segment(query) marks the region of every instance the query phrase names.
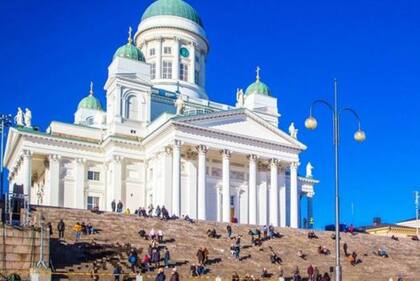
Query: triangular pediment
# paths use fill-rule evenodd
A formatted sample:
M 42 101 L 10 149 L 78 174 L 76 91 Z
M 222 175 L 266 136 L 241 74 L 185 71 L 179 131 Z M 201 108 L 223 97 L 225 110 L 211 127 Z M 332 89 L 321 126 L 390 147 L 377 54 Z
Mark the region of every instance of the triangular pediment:
M 218 131 L 222 131 L 229 134 L 251 138 L 286 146 L 304 150 L 307 147 L 301 143 L 270 123 L 248 110 L 242 109 L 240 110 L 234 110 L 214 113 L 198 116 L 180 118 L 178 121 L 196 126 Z

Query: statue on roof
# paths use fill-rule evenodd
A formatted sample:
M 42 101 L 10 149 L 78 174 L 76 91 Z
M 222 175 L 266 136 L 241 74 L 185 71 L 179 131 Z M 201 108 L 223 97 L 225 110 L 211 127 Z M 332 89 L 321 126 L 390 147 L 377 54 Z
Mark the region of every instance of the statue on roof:
M 314 168 L 310 162 L 308 162 L 306 166 L 306 178 L 312 178 L 313 176 L 312 172 Z
M 24 122 L 25 120 L 25 127 L 28 128 L 32 128 L 31 123 L 32 118 L 32 114 L 30 110 L 27 107 L 25 110 Z
M 244 89 L 237 89 L 236 98 L 237 102 L 236 106 L 239 107 L 244 107 L 244 105 L 245 99 L 244 101 L 245 96 L 243 90 Z
M 17 126 L 24 126 L 23 119 L 24 119 L 23 114 L 22 108 L 18 107 L 17 113 L 14 119 Z
M 182 97 L 182 94 L 179 94 L 175 102 L 174 103 L 174 104 L 176 108 L 176 115 L 182 115 L 184 113 L 185 107 L 185 103 Z
M 297 130 L 294 124 L 294 122 L 292 122 L 289 127 L 289 133 L 292 138 L 297 139 L 298 129 Z

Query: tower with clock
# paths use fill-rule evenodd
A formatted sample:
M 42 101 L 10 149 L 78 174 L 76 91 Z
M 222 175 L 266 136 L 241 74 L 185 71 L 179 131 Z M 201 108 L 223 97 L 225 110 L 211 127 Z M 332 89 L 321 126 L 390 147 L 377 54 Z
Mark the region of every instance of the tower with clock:
M 135 45 L 141 50 L 145 57 L 146 62 L 150 64 L 151 68 L 151 80 L 155 86 L 168 91 L 176 91 L 178 83 L 183 94 L 190 97 L 207 99 L 207 95 L 205 91 L 205 69 L 206 59 L 209 49 L 209 43 L 200 17 L 195 13 L 189 13 L 182 16 L 173 16 L 175 7 L 171 6 L 171 13 L 166 13 L 162 12 L 162 1 L 157 1 L 150 6 L 145 12 L 139 25 L 138 30 L 134 37 Z M 180 7 L 179 13 L 183 13 L 184 9 Z

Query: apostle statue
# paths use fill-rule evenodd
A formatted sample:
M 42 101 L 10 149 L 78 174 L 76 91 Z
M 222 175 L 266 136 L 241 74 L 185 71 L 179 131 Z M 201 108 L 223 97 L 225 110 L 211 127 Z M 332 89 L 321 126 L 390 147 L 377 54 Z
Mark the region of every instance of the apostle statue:
M 238 88 L 237 90 L 236 97 L 237 102 L 236 106 L 239 107 L 244 107 L 244 100 L 245 96 L 243 90 Z
M 174 104 L 176 108 L 176 114 L 178 115 L 182 115 L 184 112 L 185 107 L 185 103 L 183 99 L 181 94 L 180 94 L 174 103 Z
M 25 120 L 25 127 L 28 128 L 32 128 L 31 123 L 32 118 L 32 114 L 30 110 L 27 107 L 25 110 L 24 122 Z
M 306 166 L 306 178 L 312 178 L 313 176 L 312 172 L 314 168 L 310 162 L 308 162 Z
M 21 108 L 19 107 L 18 106 L 18 110 L 16 115 L 15 118 L 14 117 L 17 126 L 24 126 L 23 119 L 24 119 L 23 114 L 23 112 Z
M 294 122 L 292 122 L 289 127 L 289 133 L 291 137 L 297 139 L 298 129 L 295 128 Z

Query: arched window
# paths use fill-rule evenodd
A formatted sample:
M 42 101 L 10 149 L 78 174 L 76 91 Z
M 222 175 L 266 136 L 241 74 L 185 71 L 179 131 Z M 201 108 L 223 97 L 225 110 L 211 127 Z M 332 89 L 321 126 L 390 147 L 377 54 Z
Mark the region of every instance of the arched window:
M 129 119 L 134 120 L 138 120 L 139 118 L 139 107 L 138 100 L 136 96 L 131 96 L 127 99 L 126 104 L 126 118 Z

